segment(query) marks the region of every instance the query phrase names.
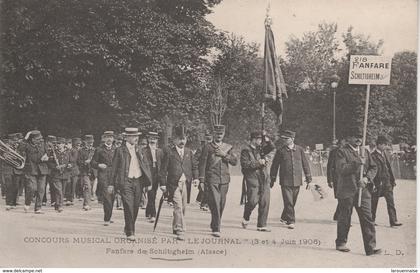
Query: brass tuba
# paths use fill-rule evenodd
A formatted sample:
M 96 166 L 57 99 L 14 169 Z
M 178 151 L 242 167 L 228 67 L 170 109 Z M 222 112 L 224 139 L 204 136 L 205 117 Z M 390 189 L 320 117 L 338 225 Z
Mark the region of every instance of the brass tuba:
M 19 154 L 11 148 L 6 144 L 0 140 L 0 159 L 2 160 L 9 165 L 17 169 L 21 169 L 24 168 L 25 164 L 25 158 Z

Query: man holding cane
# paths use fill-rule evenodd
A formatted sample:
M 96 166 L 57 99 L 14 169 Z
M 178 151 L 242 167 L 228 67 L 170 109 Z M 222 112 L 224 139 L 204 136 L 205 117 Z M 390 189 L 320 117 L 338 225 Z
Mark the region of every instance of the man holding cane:
M 354 206 L 358 214 L 363 237 L 364 247 L 366 255 L 371 255 L 380 254 L 381 250 L 376 248 L 376 233 L 371 211 L 371 194 L 369 190 L 373 185 L 373 180 L 377 171 L 377 166 L 371 159 L 370 155 L 367 151 L 364 153 L 365 157 L 361 157 L 361 152 L 362 136 L 357 128 L 351 128 L 347 134 L 347 144 L 342 148 L 337 151 L 336 160 L 336 168 L 338 178 L 336 196 L 338 200 L 338 205 L 339 211 L 337 225 L 337 229 L 336 250 L 343 252 L 348 252 L 351 250 L 346 246 L 349 229 L 351 222 L 351 215 Z M 358 202 L 359 190 L 361 190 L 361 203 L 358 207 Z M 363 176 L 359 175 L 363 168 Z

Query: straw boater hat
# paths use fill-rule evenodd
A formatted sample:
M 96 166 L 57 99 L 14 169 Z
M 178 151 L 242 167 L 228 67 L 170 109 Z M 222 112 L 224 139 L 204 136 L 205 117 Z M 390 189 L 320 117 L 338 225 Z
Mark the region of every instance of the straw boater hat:
M 159 138 L 159 136 L 157 132 L 155 131 L 149 131 L 147 135 L 149 138 Z
M 104 137 L 109 136 L 114 136 L 114 131 L 108 130 L 110 131 L 105 131 L 103 134 Z
M 137 136 L 141 135 L 141 132 L 139 132 L 138 128 L 131 127 L 133 128 L 125 128 L 123 133 L 121 133 L 125 136 Z

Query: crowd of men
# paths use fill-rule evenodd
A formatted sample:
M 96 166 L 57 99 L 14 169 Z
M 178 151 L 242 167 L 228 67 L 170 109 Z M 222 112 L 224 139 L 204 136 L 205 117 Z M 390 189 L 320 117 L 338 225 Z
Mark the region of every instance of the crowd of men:
M 268 136 L 259 131 L 251 132 L 248 144 L 237 158 L 231 144 L 223 142 L 226 128 L 222 125 L 214 125 L 212 133 L 207 132 L 200 148 L 194 151 L 187 147 L 187 134 L 184 126 L 175 126 L 171 142 L 167 147 L 158 148 L 158 132 L 150 132 L 142 135 L 137 128 L 126 128 L 122 134 L 117 135 L 112 131 L 105 131 L 101 138 L 101 144 L 94 149 L 94 135 L 86 135 L 81 138 L 67 139 L 50 135 L 44 140 L 40 131 L 31 131 L 25 137 L 18 133 L 8 135 L 7 145 L 24 158 L 24 168 L 13 167 L 8 161 L 1 162 L 2 193 L 6 194 L 6 211 L 16 208 L 21 186 L 25 194 L 24 209 L 26 213 L 34 202 L 34 214 L 44 214 L 42 207 L 47 204 L 47 185 L 49 185 L 50 202 L 58 213 L 62 212 L 65 205 L 74 205 L 74 198 L 83 198 L 83 210 L 90 210 L 90 203 L 94 194 L 103 206 L 105 227 L 113 223 L 112 214 L 115 202 L 118 209 L 123 209 L 125 222 L 124 231 L 128 240 L 135 241 L 135 225 L 140 207 L 144 207 L 147 220 L 152 223 L 157 222 L 156 197 L 159 188 L 173 208 L 172 230 L 179 240 L 183 240 L 186 229 L 185 209 L 190 200 L 191 185 L 198 185 L 199 193 L 196 199 L 204 211 L 210 209 L 211 215 L 210 228 L 214 237 L 221 237 L 222 218 L 231 179 L 229 166 L 240 164 L 243 176 L 242 200 L 244 208 L 242 228 L 248 227 L 253 210 L 258 206 L 257 231 L 270 232 L 267 222 L 270 202 L 270 190 L 278 179 L 282 193 L 284 208 L 279 221 L 289 229 L 295 229 L 295 208 L 300 188 L 305 180 L 308 184 L 313 181 L 304 148 L 295 144 L 295 132 L 288 130 L 280 131 L 281 145 L 276 146 Z M 376 246 L 375 218 L 378 200 L 382 195 L 386 199 L 391 228 L 402 225 L 398 222 L 393 197 L 395 182 L 385 149 L 389 143 L 386 137 L 378 136 L 376 149 L 363 155 L 361 148 L 361 135 L 358 128 L 351 128 L 341 143 L 332 150 L 328 160 L 328 186 L 334 189 L 338 204 L 334 217 L 337 222 L 336 250 L 346 252 L 350 251 L 346 245 L 353 207 L 356 208 L 360 221 L 366 255 L 373 255 L 381 252 Z M 358 203 L 360 193 L 362 203 Z

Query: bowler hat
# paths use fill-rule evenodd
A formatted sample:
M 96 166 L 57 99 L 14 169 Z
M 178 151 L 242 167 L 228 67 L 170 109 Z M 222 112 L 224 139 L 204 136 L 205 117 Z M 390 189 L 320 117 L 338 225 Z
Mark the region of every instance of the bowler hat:
M 344 134 L 348 137 L 357 137 L 362 138 L 363 134 L 362 133 L 361 128 L 357 127 L 358 126 L 354 126 L 352 127 L 348 127 L 346 131 L 346 134 Z
M 186 130 L 185 126 L 181 125 L 180 126 L 176 126 L 174 129 L 173 136 L 175 137 L 182 138 L 186 138 Z
M 377 137 L 376 143 L 377 145 L 384 144 L 388 144 L 389 142 L 388 138 L 385 136 L 383 135 L 381 135 Z
M 253 139 L 262 138 L 262 134 L 261 131 L 253 131 L 252 133 L 251 131 L 250 138 L 251 139 Z
M 296 133 L 293 131 L 289 130 L 285 130 L 280 133 L 280 137 L 285 138 L 295 138 Z
M 138 136 L 142 134 L 140 133 L 138 128 L 130 127 L 128 127 L 124 129 L 123 135 L 126 136 Z

